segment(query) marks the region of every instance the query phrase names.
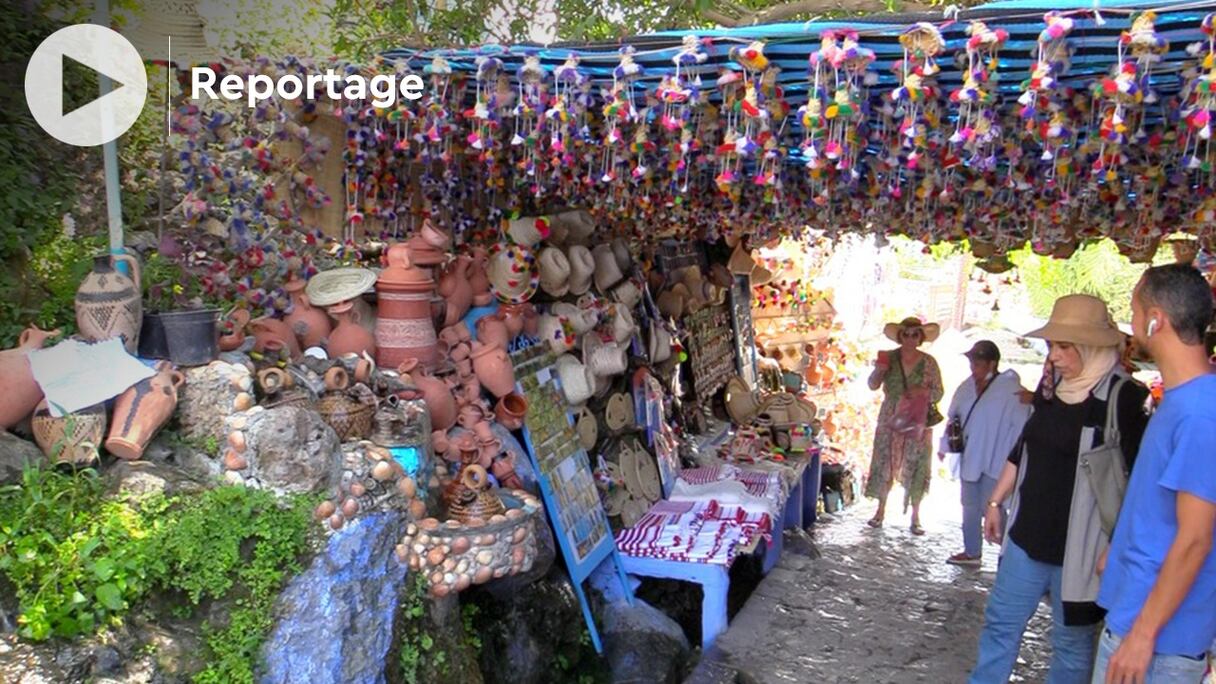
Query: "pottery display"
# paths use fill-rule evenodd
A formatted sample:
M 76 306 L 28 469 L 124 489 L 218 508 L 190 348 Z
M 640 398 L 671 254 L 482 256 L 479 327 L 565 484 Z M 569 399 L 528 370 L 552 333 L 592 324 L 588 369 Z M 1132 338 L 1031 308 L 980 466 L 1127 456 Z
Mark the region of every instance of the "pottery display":
M 474 293 L 470 277 L 473 261 L 470 257 L 461 255 L 448 264 L 441 274 L 438 283 L 438 293 L 445 301 L 443 326 L 449 326 L 462 319 L 472 306 Z
M 358 355 L 375 353 L 376 349 L 374 336 L 360 325 L 352 302 L 347 301 L 329 307 L 328 311 L 338 322 L 330 334 L 329 338 L 328 351 L 331 358 L 337 357 L 349 353 Z
M 472 263 L 468 272 L 469 280 L 473 295 L 472 304 L 476 306 L 485 306 L 490 304 L 494 298 L 490 288 L 490 283 L 488 273 L 489 255 L 486 249 L 477 247 L 471 250 Z
M 285 283 L 284 288 L 292 298 L 292 311 L 283 320 L 294 333 L 301 347 L 306 348 L 320 345 L 332 330 L 328 315 L 322 309 L 312 306 L 307 295 L 304 291 L 307 285 L 306 281 L 299 279 L 293 279 Z
M 139 263 L 133 256 L 126 254 L 104 254 L 94 257 L 94 268 L 84 279 L 78 288 L 75 299 L 75 311 L 78 330 L 81 337 L 88 341 L 99 341 L 121 336 L 125 349 L 133 355 L 137 353 L 139 332 L 142 325 L 142 299 Z M 133 274 L 130 278 L 115 269 L 114 261 L 127 261 Z
M 524 332 L 527 314 L 527 310 L 532 308 L 530 304 L 525 303 L 523 304 L 504 304 L 499 307 L 498 315 L 507 327 L 508 333 L 511 339 L 513 339 Z
M 344 442 L 369 438 L 373 427 L 373 419 L 376 409 L 374 405 L 358 401 L 340 390 L 328 392 L 318 399 L 315 409 L 321 416 L 323 421 L 333 428 L 340 441 Z
M 507 353 L 503 348 L 474 342 L 471 354 L 474 371 L 479 382 L 496 397 L 501 398 L 514 391 L 515 382 L 514 371 Z
M 244 309 L 236 309 L 228 315 L 221 324 L 221 332 L 218 343 L 219 349 L 224 352 L 233 351 L 241 347 L 246 338 L 245 329 L 250 321 L 250 313 Z
M 489 477 L 486 469 L 475 463 L 463 466 L 459 476 L 443 491 L 443 499 L 451 518 L 461 522 L 467 522 L 475 518 L 485 520 L 505 512 L 505 506 L 497 496 L 488 491 Z
M 158 430 L 170 419 L 177 404 L 179 390 L 185 381 L 185 376 L 168 363 L 162 362 L 156 365 L 157 374 L 141 381 L 126 390 L 116 399 L 109 436 L 105 442 L 106 450 L 117 457 L 129 460 L 139 459 L 147 445 Z
M 507 349 L 512 338 L 505 322 L 496 314 L 479 318 L 476 324 L 478 342 L 487 345 Z
M 86 466 L 95 462 L 99 454 L 99 447 L 105 435 L 106 417 L 104 406 L 100 404 L 60 417 L 51 416 L 45 400 L 41 400 L 36 407 L 31 423 L 35 441 L 43 452 L 52 462 Z
M 0 429 L 8 429 L 20 422 L 34 411 L 43 396 L 43 392 L 35 380 L 32 369 L 26 356 L 29 352 L 43 347 L 49 339 L 60 334 L 59 329 L 47 332 L 32 325 L 21 333 L 18 347 L 0 352 L 0 378 L 4 379 L 4 391 L 0 393 Z

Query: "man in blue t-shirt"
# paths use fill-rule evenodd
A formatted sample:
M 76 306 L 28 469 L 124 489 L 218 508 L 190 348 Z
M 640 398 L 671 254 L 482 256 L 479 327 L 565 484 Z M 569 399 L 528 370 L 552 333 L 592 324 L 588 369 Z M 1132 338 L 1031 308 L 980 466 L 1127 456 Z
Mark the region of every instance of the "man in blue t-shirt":
M 1096 661 L 1092 684 L 1123 684 L 1198 683 L 1205 671 L 1204 654 L 1216 636 L 1216 445 L 1216 381 L 1203 346 L 1203 335 L 1213 318 L 1213 296 L 1203 277 L 1189 265 L 1176 264 L 1147 269 L 1132 296 L 1132 326 L 1136 341 L 1151 354 L 1161 373 L 1166 393 L 1144 435 L 1118 519 L 1102 577 L 1098 603 L 1108 611 Z

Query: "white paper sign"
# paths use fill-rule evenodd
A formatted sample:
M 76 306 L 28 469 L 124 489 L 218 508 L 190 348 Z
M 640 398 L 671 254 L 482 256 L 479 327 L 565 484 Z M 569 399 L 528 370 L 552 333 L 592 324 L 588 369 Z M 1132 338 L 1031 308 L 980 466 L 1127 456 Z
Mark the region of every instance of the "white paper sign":
M 96 343 L 87 343 L 69 339 L 53 347 L 29 352 L 28 356 L 34 377 L 42 389 L 52 416 L 60 417 L 111 399 L 140 381 L 155 375 L 155 371 L 129 354 L 118 337 Z

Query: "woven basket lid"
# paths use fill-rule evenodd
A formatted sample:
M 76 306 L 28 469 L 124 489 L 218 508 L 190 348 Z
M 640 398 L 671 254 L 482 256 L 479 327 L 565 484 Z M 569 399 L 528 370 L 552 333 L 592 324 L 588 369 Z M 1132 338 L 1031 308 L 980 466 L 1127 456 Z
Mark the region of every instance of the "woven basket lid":
M 310 303 L 315 306 L 324 307 L 358 297 L 372 288 L 378 278 L 374 271 L 360 268 L 339 268 L 318 273 L 309 280 L 306 291 Z

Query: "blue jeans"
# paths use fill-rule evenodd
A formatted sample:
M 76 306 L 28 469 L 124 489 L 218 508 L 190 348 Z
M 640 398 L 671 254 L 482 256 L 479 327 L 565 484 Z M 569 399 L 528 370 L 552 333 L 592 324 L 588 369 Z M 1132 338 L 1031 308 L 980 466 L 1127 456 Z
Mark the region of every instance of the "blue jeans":
M 997 480 L 986 475 L 981 475 L 979 480 L 974 482 L 961 481 L 961 501 L 963 508 L 962 528 L 965 552 L 968 556 L 977 557 L 982 556 L 983 544 L 983 516 L 987 507 L 987 503 L 995 487 Z
M 969 684 L 1004 684 L 1009 681 L 1019 650 L 1021 638 L 1044 593 L 1051 594 L 1053 623 L 1051 631 L 1052 657 L 1046 684 L 1089 684 L 1094 656 L 1097 625 L 1081 626 L 1066 626 L 1060 596 L 1063 567 L 1035 561 L 1013 542 L 1009 541 L 999 563 L 996 579 L 985 610 L 985 625 L 980 636 L 978 661 L 969 679 Z
M 1181 656 L 1155 655 L 1150 664 L 1143 684 L 1200 684 L 1206 671 L 1206 661 L 1202 658 L 1197 659 Z M 1105 684 L 1106 674 L 1109 662 L 1121 643 L 1122 638 L 1104 629 L 1098 647 L 1098 652 L 1091 684 Z

